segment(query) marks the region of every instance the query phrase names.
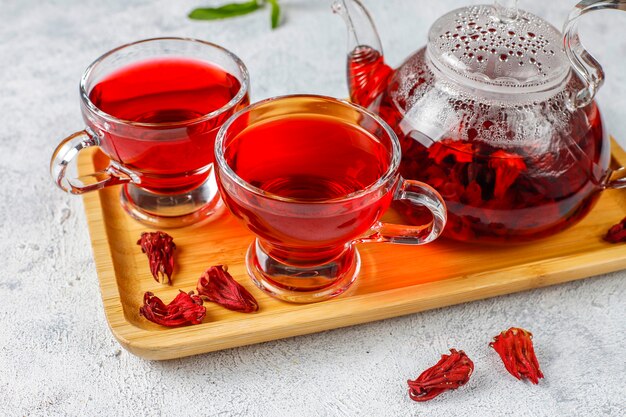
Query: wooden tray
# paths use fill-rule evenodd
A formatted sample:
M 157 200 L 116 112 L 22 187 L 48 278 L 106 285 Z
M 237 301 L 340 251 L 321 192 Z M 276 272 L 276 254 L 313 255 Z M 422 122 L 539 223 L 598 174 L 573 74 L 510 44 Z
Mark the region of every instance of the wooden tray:
M 119 187 L 112 187 L 97 192 L 85 194 L 84 201 L 106 317 L 112 332 L 122 346 L 134 354 L 148 359 L 163 360 L 327 330 L 559 283 L 626 268 L 626 246 L 605 243 L 601 237 L 610 226 L 626 216 L 626 192 L 606 190 L 592 212 L 578 225 L 556 236 L 531 244 L 507 247 L 472 245 L 442 240 L 420 247 L 379 244 L 364 244 L 359 246 L 363 262 L 361 274 L 351 291 L 336 299 L 316 304 L 296 305 L 274 300 L 256 288 L 246 274 L 243 256 L 253 236 L 228 213 L 202 227 L 169 230 L 177 245 L 177 263 L 172 286 L 164 286 L 154 281 L 150 274 L 146 257 L 136 244 L 141 232 L 149 229 L 126 216 L 119 204 Z M 227 264 L 232 275 L 253 293 L 262 308 L 255 314 L 243 314 L 229 311 L 207 302 L 207 316 L 203 324 L 179 328 L 165 328 L 147 321 L 137 314 L 144 292 L 151 291 L 168 302 L 177 294 L 178 289 L 192 290 L 203 270 L 214 264 Z M 85 173 L 104 168 L 109 161 L 99 151 L 80 153 L 79 172 Z M 626 153 L 613 142 L 614 162 L 626 164 Z

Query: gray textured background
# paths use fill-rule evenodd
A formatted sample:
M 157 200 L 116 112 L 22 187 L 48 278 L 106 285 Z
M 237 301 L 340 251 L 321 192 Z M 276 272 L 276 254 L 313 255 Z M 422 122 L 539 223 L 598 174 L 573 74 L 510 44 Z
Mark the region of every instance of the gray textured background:
M 281 0 L 287 17 L 281 29 L 270 32 L 267 11 L 225 22 L 191 22 L 184 16 L 195 6 L 219 2 L 208 0 L 162 1 L 0 1 L 0 178 L 0 248 L 4 265 L 0 278 L 0 415 L 109 415 L 332 416 L 336 415 L 401 416 L 515 415 L 524 416 L 619 416 L 626 410 L 625 389 L 626 271 L 535 291 L 531 291 L 360 326 L 161 363 L 143 361 L 122 350 L 109 333 L 103 313 L 81 199 L 56 191 L 47 171 L 49 157 L 59 139 L 82 126 L 78 104 L 77 83 L 84 68 L 101 53 L 129 41 L 164 35 L 192 36 L 220 43 L 242 57 L 252 74 L 252 99 L 302 91 L 346 97 L 344 74 L 345 30 L 339 18 L 330 14 L 328 0 Z M 602 13 L 585 21 L 583 38 L 604 65 L 609 78 L 599 97 L 609 129 L 626 142 L 625 13 Z M 396 64 L 425 41 L 427 29 L 438 15 L 461 5 L 463 1 L 365 1 L 376 18 L 390 64 Z M 408 400 L 406 382 L 434 363 L 450 347 L 463 348 L 478 365 L 469 385 L 428 403 L 418 404 Z M 534 330 L 539 360 L 547 377 L 536 387 L 509 376 L 486 344 L 491 336 L 512 324 Z M 543 16 L 560 27 L 573 1 L 522 1 L 525 8 Z

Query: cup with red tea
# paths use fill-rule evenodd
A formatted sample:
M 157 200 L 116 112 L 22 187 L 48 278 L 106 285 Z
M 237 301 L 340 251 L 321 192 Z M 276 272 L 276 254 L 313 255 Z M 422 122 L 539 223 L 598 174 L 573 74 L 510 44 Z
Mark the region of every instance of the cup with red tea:
M 248 272 L 257 286 L 271 295 L 286 301 L 304 303 L 324 300 L 341 294 L 354 282 L 360 270 L 360 258 L 355 243 L 384 242 L 420 245 L 430 242 L 439 236 L 446 222 L 446 206 L 437 192 L 426 184 L 402 179 L 398 172 L 400 160 L 400 145 L 396 135 L 382 119 L 357 105 L 323 96 L 296 95 L 269 99 L 255 104 L 233 115 L 219 131 L 215 145 L 216 173 L 221 194 L 226 205 L 256 236 L 247 252 L 246 261 Z M 379 220 L 393 201 L 401 201 L 432 213 L 421 225 L 390 224 Z
M 121 200 L 124 209 L 135 219 L 156 227 L 178 227 L 200 222 L 209 218 L 221 205 L 214 175 L 214 142 L 219 128 L 231 115 L 248 104 L 249 77 L 244 63 L 231 52 L 212 43 L 187 38 L 159 38 L 140 41 L 119 47 L 101 56 L 88 67 L 80 81 L 81 109 L 86 128 L 65 138 L 54 152 L 51 162 L 51 174 L 60 188 L 75 195 L 122 183 Z M 104 170 L 76 178 L 70 177 L 65 168 L 82 149 L 96 146 L 110 158 L 110 164 Z

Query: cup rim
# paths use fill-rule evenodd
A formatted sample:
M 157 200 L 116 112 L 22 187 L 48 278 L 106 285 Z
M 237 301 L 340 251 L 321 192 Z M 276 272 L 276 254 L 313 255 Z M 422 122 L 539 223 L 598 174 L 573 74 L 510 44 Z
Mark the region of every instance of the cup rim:
M 381 188 L 397 175 L 401 157 L 401 147 L 397 136 L 390 126 L 380 117 L 360 105 L 345 100 L 322 95 L 308 94 L 294 94 L 290 95 L 275 96 L 259 101 L 240 110 L 231 116 L 221 127 L 217 135 L 215 143 L 215 160 L 219 169 L 238 185 L 256 195 L 274 200 L 293 203 L 314 204 L 326 204 L 330 202 L 341 202 L 358 198 Z M 363 189 L 336 198 L 325 200 L 309 200 L 301 198 L 284 197 L 261 189 L 250 184 L 235 173 L 226 161 L 222 150 L 227 130 L 240 116 L 266 104 L 270 102 L 295 98 L 303 98 L 329 101 L 350 107 L 361 113 L 371 117 L 378 125 L 382 127 L 390 138 L 392 154 L 389 166 L 383 175 Z
M 247 68 L 241 59 L 236 55 L 227 49 L 214 43 L 198 39 L 185 37 L 157 37 L 137 41 L 125 44 L 117 47 L 103 54 L 90 64 L 84 72 L 81 78 L 79 86 L 80 94 L 82 102 L 90 111 L 103 119 L 113 123 L 129 125 L 140 127 L 174 127 L 187 126 L 203 122 L 214 118 L 231 109 L 239 103 L 247 93 L 249 89 L 249 74 Z M 127 48 L 144 43 L 158 42 L 160 41 L 177 41 L 190 42 L 210 47 L 219 50 L 224 53 L 235 62 L 241 72 L 242 76 L 240 88 L 236 95 L 227 103 L 220 108 L 196 118 L 182 121 L 156 123 L 148 122 L 138 122 L 119 118 L 108 113 L 102 110 L 92 102 L 87 91 L 87 82 L 90 75 L 97 66 L 111 56 Z

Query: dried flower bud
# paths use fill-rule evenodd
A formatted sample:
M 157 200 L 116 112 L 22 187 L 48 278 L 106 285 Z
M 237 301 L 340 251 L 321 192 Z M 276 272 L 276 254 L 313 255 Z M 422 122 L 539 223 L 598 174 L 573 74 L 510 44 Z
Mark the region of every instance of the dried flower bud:
M 538 379 L 543 377 L 534 351 L 532 339 L 532 333 L 520 328 L 512 328 L 502 332 L 489 344 L 499 354 L 508 372 L 519 380 L 523 377 L 528 379 L 534 384 L 538 384 Z
M 467 383 L 474 369 L 474 364 L 464 352 L 450 349 L 450 355 L 443 354 L 440 361 L 432 367 L 426 370 L 415 380 L 408 380 L 409 390 L 409 395 L 412 400 L 420 402 L 429 400 L 448 390 L 453 390 Z
M 256 300 L 245 288 L 235 281 L 231 275 L 227 272 L 227 268 L 220 265 L 211 267 L 202 274 L 197 284 L 197 291 L 204 299 L 218 304 L 228 309 L 240 312 L 249 313 L 258 311 L 259 306 Z
M 164 326 L 173 327 L 188 324 L 200 324 L 203 320 L 206 314 L 206 309 L 203 305 L 202 299 L 192 291 L 188 293 L 182 291 L 167 305 L 159 298 L 149 291 L 144 294 L 144 303 L 139 310 L 140 315 L 153 322 Z
M 503 198 L 505 194 L 521 173 L 527 170 L 526 164 L 521 156 L 514 154 L 508 153 L 502 150 L 498 150 L 492 154 L 489 163 L 489 167 L 495 170 L 496 174 L 494 192 L 494 198 Z
M 147 254 L 149 260 L 150 270 L 154 278 L 157 282 L 171 284 L 171 277 L 174 267 L 174 258 L 173 253 L 176 247 L 171 236 L 164 232 L 159 231 L 155 232 L 143 232 L 137 244 L 141 246 L 142 252 Z
M 626 242 L 626 216 L 621 222 L 612 226 L 608 231 L 603 239 L 611 243 L 615 243 Z
M 471 143 L 468 143 L 460 141 L 454 141 L 450 139 L 446 139 L 433 143 L 428 150 L 428 155 L 438 164 L 442 164 L 445 159 L 459 164 L 464 163 L 471 163 L 473 159 L 474 151 Z

